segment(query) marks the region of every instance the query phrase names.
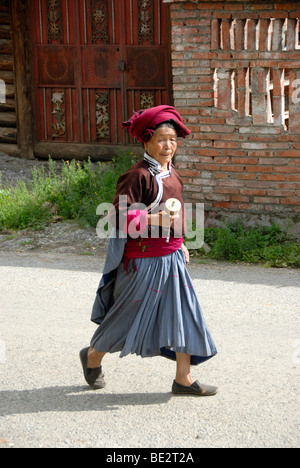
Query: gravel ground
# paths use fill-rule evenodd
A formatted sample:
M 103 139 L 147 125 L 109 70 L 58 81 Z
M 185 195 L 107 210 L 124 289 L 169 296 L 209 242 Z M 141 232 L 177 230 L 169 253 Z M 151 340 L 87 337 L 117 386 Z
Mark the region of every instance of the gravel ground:
M 100 254 L 86 256 L 52 250 L 44 252 L 39 249 L 34 251 L 17 252 L 1 250 L 0 255 L 0 302 L 1 306 L 0 351 L 0 448 L 75 447 L 150 448 L 253 447 L 299 447 L 299 389 L 300 343 L 299 313 L 300 293 L 300 271 L 285 269 L 275 270 L 253 266 L 211 262 L 191 265 L 190 271 L 210 329 L 219 351 L 218 356 L 193 370 L 194 378 L 220 387 L 218 396 L 206 398 L 171 396 L 171 387 L 174 376 L 174 363 L 162 358 L 143 359 L 133 356 L 120 359 L 118 354 L 109 355 L 103 364 L 108 384 L 103 391 L 91 391 L 84 382 L 78 357 L 79 350 L 87 345 L 95 327 L 89 320 L 90 314 L 104 259 Z
M 29 160 L 12 157 L 0 151 L 0 173 L 3 185 L 15 185 L 19 181 L 25 181 L 27 182 L 32 180 L 32 176 L 31 171 L 35 168 L 47 168 L 48 164 L 47 161 L 33 160 Z M 56 163 L 58 174 L 61 169 L 62 164 L 59 160 Z

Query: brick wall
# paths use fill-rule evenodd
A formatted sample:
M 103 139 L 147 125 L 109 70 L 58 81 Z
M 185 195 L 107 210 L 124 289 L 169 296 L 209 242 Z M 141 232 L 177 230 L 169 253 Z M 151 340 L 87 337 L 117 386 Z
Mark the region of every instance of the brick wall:
M 244 222 L 266 224 L 275 221 L 300 229 L 300 41 L 299 36 L 300 2 L 270 2 L 234 1 L 168 1 L 171 10 L 173 83 L 175 105 L 194 134 L 182 143 L 177 158 L 177 166 L 184 182 L 186 201 L 203 202 L 210 218 L 227 219 L 241 218 Z

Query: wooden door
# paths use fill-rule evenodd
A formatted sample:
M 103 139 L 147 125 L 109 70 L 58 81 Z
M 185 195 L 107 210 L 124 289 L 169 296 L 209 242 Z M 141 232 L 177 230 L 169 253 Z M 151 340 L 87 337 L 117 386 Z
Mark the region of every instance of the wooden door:
M 122 122 L 130 117 L 134 110 L 170 103 L 169 85 L 167 8 L 161 0 L 32 0 L 32 25 L 37 141 L 44 141 L 111 144 L 124 144 L 133 143 L 121 128 Z

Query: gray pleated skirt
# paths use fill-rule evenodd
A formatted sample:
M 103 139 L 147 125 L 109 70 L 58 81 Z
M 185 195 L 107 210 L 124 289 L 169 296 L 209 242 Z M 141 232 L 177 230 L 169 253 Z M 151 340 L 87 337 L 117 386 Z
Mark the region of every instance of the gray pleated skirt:
M 172 254 L 162 257 L 135 259 L 135 268 L 126 272 L 123 262 L 120 264 L 117 273 L 114 291 L 114 302 L 107 313 L 103 321 L 96 331 L 91 341 L 91 346 L 100 352 L 114 353 L 121 352 L 120 357 L 133 354 L 145 357 L 162 356 L 176 360 L 176 352 L 191 355 L 191 364 L 196 365 L 209 359 L 218 353 L 206 325 L 198 299 L 191 278 L 186 268 L 184 252 L 180 249 Z

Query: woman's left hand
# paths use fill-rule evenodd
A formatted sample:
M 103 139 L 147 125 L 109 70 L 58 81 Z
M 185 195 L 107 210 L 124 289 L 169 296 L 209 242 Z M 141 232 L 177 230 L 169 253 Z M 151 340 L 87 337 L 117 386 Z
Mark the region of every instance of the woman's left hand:
M 185 245 L 183 243 L 181 247 L 181 248 L 183 251 L 185 258 L 187 266 L 189 262 L 189 252 Z

